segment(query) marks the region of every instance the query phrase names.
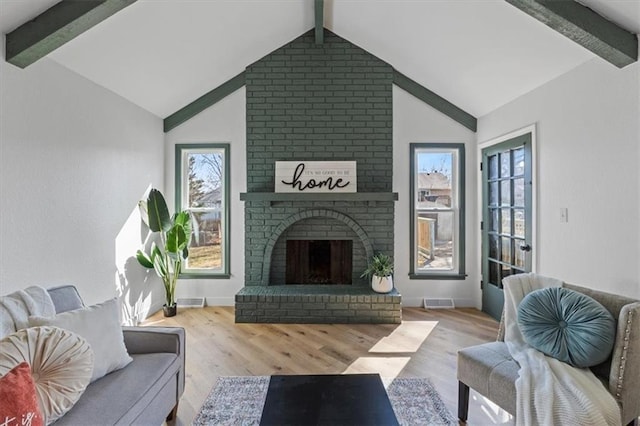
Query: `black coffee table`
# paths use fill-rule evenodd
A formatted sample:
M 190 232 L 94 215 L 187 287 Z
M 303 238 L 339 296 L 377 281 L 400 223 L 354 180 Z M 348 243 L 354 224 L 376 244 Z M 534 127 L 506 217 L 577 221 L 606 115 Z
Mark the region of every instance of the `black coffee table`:
M 375 374 L 358 374 L 356 375 L 287 375 L 271 376 L 267 395 L 260 423 L 261 426 L 308 425 L 386 425 L 399 425 L 379 375 Z

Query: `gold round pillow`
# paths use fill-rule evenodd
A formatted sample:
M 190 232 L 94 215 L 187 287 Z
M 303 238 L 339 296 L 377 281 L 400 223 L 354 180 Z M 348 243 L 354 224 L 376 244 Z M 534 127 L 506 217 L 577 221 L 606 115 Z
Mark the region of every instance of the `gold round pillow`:
M 30 364 L 32 374 L 35 384 L 38 402 L 46 424 L 50 424 L 65 414 L 78 400 L 88 385 L 93 371 L 94 355 L 90 346 L 86 340 L 73 332 L 59 328 L 46 326 L 23 329 L 11 334 L 0 340 L 0 375 L 4 375 L 14 367 L 24 361 Z

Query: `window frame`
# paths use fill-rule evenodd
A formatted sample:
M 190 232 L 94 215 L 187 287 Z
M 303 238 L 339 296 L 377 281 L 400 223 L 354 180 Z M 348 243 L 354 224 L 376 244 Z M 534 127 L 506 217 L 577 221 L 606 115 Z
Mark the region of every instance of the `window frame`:
M 465 204 L 466 198 L 465 183 L 465 143 L 431 143 L 423 142 L 421 143 L 410 143 L 410 168 L 409 178 L 410 182 L 409 189 L 410 211 L 410 255 L 409 278 L 423 280 L 462 280 L 466 279 L 465 266 Z M 453 255 L 454 259 L 453 267 L 450 271 L 441 269 L 433 270 L 417 270 L 417 248 L 416 233 L 417 209 L 416 202 L 417 154 L 422 151 L 445 152 L 455 152 L 454 163 L 452 166 L 452 182 L 457 206 L 453 206 L 453 197 L 451 210 L 454 215 L 454 251 Z
M 180 278 L 193 279 L 205 278 L 210 279 L 230 279 L 230 240 L 229 236 L 230 222 L 230 171 L 229 167 L 230 161 L 230 143 L 185 143 L 175 145 L 175 201 L 176 211 L 188 210 L 188 206 L 184 204 L 183 195 L 188 187 L 188 176 L 182 176 L 186 169 L 188 174 L 187 154 L 192 152 L 207 151 L 214 150 L 223 152 L 223 187 L 222 205 L 220 209 L 221 215 L 221 226 L 223 235 L 222 240 L 222 268 L 218 270 L 188 269 L 183 268 L 183 272 L 180 273 Z

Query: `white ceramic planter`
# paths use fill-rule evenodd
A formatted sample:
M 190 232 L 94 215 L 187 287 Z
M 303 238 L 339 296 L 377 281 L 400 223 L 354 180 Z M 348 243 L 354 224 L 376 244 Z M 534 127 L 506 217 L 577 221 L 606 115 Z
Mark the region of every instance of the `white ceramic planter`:
M 371 284 L 372 288 L 375 292 L 382 293 L 386 293 L 390 292 L 393 288 L 393 283 L 392 276 L 382 277 L 377 276 L 373 274 Z

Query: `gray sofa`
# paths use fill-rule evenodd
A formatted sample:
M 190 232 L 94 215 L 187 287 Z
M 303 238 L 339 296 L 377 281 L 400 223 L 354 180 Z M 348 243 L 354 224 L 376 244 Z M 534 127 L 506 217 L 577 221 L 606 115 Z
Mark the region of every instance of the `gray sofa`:
M 165 419 L 169 420 L 175 416 L 180 398 L 184 391 L 185 375 L 185 329 L 174 327 L 123 327 L 125 345 L 133 361 L 124 368 L 109 374 L 90 384 L 70 411 L 57 421 L 54 425 L 161 425 Z M 75 287 L 70 285 L 47 289 L 58 313 L 81 308 L 85 305 Z

